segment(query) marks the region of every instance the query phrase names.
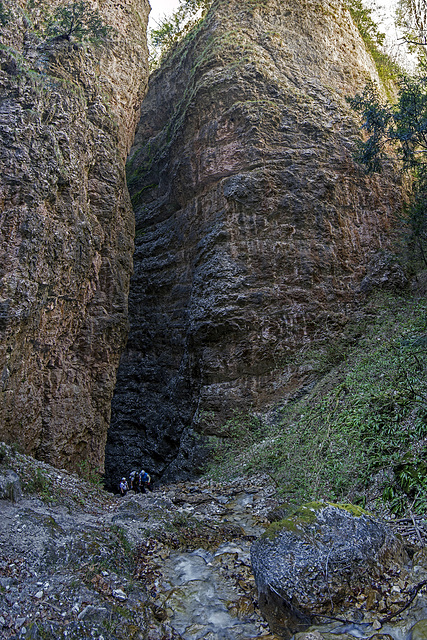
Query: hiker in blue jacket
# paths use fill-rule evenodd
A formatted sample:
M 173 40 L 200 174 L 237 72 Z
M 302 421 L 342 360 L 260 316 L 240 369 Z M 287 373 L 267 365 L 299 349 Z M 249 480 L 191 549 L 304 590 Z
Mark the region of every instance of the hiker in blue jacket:
M 140 474 L 139 475 L 139 481 L 140 489 L 141 493 L 146 493 L 146 488 L 150 491 L 152 491 L 150 475 L 144 470 L 141 470 Z

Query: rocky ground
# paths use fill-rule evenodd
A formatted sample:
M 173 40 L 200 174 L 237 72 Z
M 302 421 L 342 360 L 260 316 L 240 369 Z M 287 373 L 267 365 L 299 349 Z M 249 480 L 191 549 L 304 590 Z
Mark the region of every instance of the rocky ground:
M 131 492 L 124 498 L 110 494 L 76 476 L 15 452 L 4 445 L 1 450 L 0 491 L 4 499 L 0 500 L 0 634 L 2 638 L 51 639 L 124 639 L 169 640 L 182 637 L 169 624 L 170 616 L 163 587 L 162 564 L 180 551 L 214 550 L 225 543 L 249 545 L 256 535 L 235 523 L 226 506 L 236 496 L 245 494 L 247 504 L 242 504 L 242 512 L 250 510 L 252 521 L 262 528 L 268 524 L 267 513 L 276 506 L 275 491 L 264 478 L 257 478 L 249 485 L 243 479 L 224 484 L 207 481 L 156 487 L 152 493 L 137 496 Z M 255 587 L 249 563 L 249 554 L 229 553 L 220 556 L 218 570 L 232 591 L 228 606 L 232 613 L 256 630 L 252 637 L 272 637 L 257 609 Z
M 11 447 L 0 445 L 0 638 L 7 640 L 213 640 L 279 640 L 270 631 L 258 608 L 257 594 L 250 562 L 250 546 L 283 509 L 269 478 L 260 476 L 223 483 L 206 480 L 154 487 L 153 492 L 142 495 L 131 492 L 123 498 L 107 492 L 92 482 L 20 454 Z M 390 598 L 400 608 L 407 601 L 414 584 L 427 579 L 427 553 L 419 548 L 425 545 L 425 520 L 410 518 L 392 524 L 406 536 L 406 547 L 418 560 L 406 582 L 390 587 L 385 579 L 381 592 L 387 612 Z M 400 633 L 414 623 L 424 624 L 427 618 L 427 600 L 421 588 L 414 603 L 414 617 L 402 619 L 401 627 L 390 627 L 388 638 L 404 638 Z M 334 629 L 333 640 L 347 639 L 352 637 Z M 370 609 L 361 594 L 357 607 Z M 356 627 L 348 633 L 361 633 Z

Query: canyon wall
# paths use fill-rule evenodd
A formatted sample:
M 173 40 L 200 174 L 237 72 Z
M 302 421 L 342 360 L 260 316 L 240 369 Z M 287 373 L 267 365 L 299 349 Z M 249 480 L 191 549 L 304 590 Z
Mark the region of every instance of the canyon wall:
M 214 434 L 234 411 L 260 411 L 291 398 L 314 378 L 294 357 L 303 346 L 338 335 L 356 307 L 360 281 L 373 254 L 390 246 L 394 214 L 399 205 L 399 187 L 393 175 L 368 177 L 352 160 L 360 124 L 345 100 L 363 87 L 369 77 L 378 82 L 377 70 L 342 0 L 217 0 L 203 22 L 170 54 L 150 80 L 128 166 L 128 182 L 136 217 L 136 247 L 130 297 L 130 336 L 119 369 L 106 452 L 106 475 L 113 484 L 123 471 L 140 464 L 164 480 L 183 478 L 199 469 L 201 451 L 197 433 Z
M 26 452 L 55 465 L 68 468 L 103 469 L 106 436 L 119 357 L 125 343 L 128 325 L 128 293 L 132 264 L 134 220 L 125 178 L 125 162 L 133 137 L 148 79 L 146 33 L 149 8 L 147 0 L 86 0 L 86 7 L 100 12 L 103 23 L 111 28 L 107 41 L 96 45 L 84 44 L 74 37 L 53 39 L 44 33 L 48 17 L 59 4 L 60 0 L 4 1 L 6 19 L 0 30 L 0 300 L 0 439 L 19 445 Z

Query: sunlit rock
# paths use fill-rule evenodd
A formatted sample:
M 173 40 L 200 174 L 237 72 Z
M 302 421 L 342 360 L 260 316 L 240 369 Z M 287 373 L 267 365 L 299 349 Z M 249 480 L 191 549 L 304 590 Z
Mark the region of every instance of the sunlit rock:
M 103 23 L 112 28 L 109 41 L 98 46 L 79 43 L 76 38 L 52 40 L 41 35 L 46 17 L 62 2 L 58 0 L 2 2 L 10 17 L 0 30 L 0 439 L 20 445 L 22 450 L 59 466 L 76 469 L 82 464 L 102 471 L 106 436 L 117 366 L 127 333 L 127 297 L 132 264 L 134 220 L 125 180 L 124 163 L 133 138 L 139 105 L 146 89 L 148 56 L 145 30 L 149 8 L 147 0 L 102 1 L 86 0 L 85 6 L 99 9 Z

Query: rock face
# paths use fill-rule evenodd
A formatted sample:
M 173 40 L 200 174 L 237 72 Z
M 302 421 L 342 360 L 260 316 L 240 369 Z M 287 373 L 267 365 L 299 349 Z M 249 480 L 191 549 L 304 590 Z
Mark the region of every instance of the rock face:
M 18 501 L 22 496 L 22 491 L 19 476 L 15 472 L 11 470 L 7 470 L 6 472 L 0 474 L 0 500 L 11 500 L 14 502 Z
M 254 543 L 251 550 L 252 565 L 258 590 L 260 607 L 271 628 L 282 637 L 289 638 L 311 625 L 317 617 L 323 623 L 328 615 L 352 621 L 363 600 L 372 602 L 366 608 L 373 610 L 379 594 L 376 588 L 385 575 L 399 574 L 406 556 L 401 542 L 388 527 L 360 510 L 322 503 L 313 503 L 302 507 L 289 517 L 271 525 L 259 540 Z
M 120 366 L 106 453 L 106 468 L 110 478 L 119 479 L 121 470 L 140 463 L 167 479 L 184 476 L 198 467 L 192 430 L 214 434 L 233 409 L 260 409 L 293 395 L 311 376 L 293 363 L 294 352 L 314 339 L 331 337 L 346 322 L 371 255 L 389 244 L 390 229 L 400 193 L 390 176 L 367 178 L 351 160 L 359 127 L 344 98 L 362 89 L 367 77 L 377 79 L 376 71 L 348 11 L 340 0 L 237 0 L 216 2 L 202 24 L 173 52 L 151 79 L 128 165 L 128 181 L 136 215 L 136 253 L 130 300 L 130 338 Z
M 23 450 L 59 466 L 73 468 L 81 462 L 102 469 L 111 401 L 119 358 L 126 339 L 128 286 L 132 267 L 134 220 L 126 184 L 124 165 L 132 140 L 147 79 L 146 25 L 149 9 L 147 0 L 102 1 L 85 0 L 87 8 L 99 8 L 103 22 L 112 28 L 108 41 L 97 47 L 63 39 L 49 40 L 41 35 L 46 15 L 61 3 L 57 0 L 45 0 L 35 3 L 3 1 L 9 19 L 0 31 L 0 278 L 0 439 L 19 443 Z

